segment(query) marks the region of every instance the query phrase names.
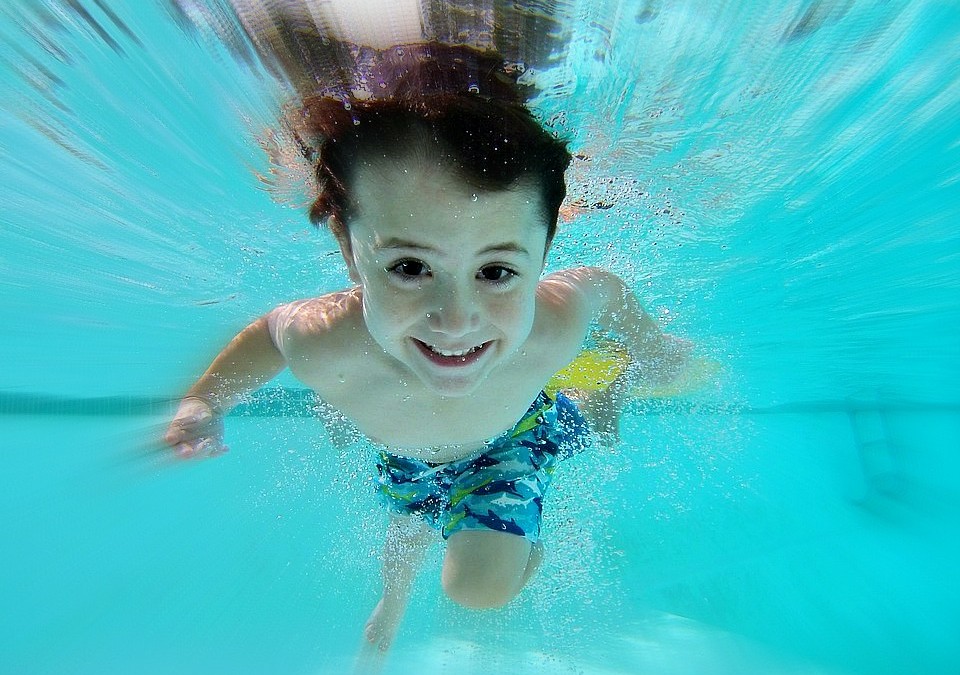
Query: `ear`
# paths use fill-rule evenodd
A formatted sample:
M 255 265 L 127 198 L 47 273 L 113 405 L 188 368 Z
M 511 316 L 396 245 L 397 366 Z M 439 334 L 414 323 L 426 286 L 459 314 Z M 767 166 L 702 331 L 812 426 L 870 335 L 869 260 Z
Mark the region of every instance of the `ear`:
M 358 272 L 348 230 L 337 222 L 331 222 L 331 229 L 334 233 L 342 256 L 346 266 L 350 280 L 357 284 L 361 284 L 361 279 Z M 330 220 L 335 221 L 335 217 Z

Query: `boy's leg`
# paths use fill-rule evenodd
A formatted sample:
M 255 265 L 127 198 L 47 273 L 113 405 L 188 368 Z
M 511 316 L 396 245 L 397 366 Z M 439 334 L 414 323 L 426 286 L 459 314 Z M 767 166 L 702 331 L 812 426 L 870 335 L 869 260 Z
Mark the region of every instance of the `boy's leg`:
M 422 564 L 426 551 L 437 534 L 419 518 L 393 515 L 388 527 L 383 556 L 383 594 L 368 620 L 365 629 L 365 637 L 370 644 L 384 652 L 389 648 L 407 606 L 413 582 Z
M 443 589 L 451 599 L 466 607 L 479 609 L 503 606 L 515 597 L 534 574 L 543 557 L 543 547 L 539 542 L 532 546 L 530 541 L 522 536 L 490 530 L 468 530 L 456 532 L 448 538 L 442 574 Z
M 580 412 L 586 420 L 592 432 L 605 439 L 612 445 L 620 443 L 619 430 L 619 425 L 625 405 L 629 400 L 626 388 L 615 381 L 606 389 L 590 392 L 583 392 L 575 390 L 566 390 L 562 393 L 575 402 Z
M 521 582 L 521 590 L 525 587 L 530 580 L 535 575 L 541 564 L 545 553 L 544 546 L 541 540 L 532 545 L 529 558 Z

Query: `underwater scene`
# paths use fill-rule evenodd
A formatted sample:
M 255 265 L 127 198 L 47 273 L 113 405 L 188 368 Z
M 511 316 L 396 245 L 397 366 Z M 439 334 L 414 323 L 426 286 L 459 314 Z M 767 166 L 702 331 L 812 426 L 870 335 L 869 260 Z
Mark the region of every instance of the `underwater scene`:
M 668 0 L 285 0 L 8 0 L 0 5 L 0 355 L 2 576 L 0 587 L 0 673 L 479 673 L 883 675 L 960 673 L 960 190 L 960 4 L 943 0 L 785 0 L 781 2 Z M 180 400 L 237 332 L 280 304 L 346 289 L 355 283 L 334 232 L 311 223 L 316 158 L 286 121 L 309 94 L 378 98 L 377 55 L 425 42 L 463 45 L 500 54 L 538 124 L 570 145 L 567 185 L 545 273 L 588 265 L 616 273 L 663 331 L 691 341 L 696 358 L 681 378 L 631 391 L 619 421 L 619 439 L 606 435 L 558 466 L 542 504 L 543 563 L 514 599 L 495 609 L 469 609 L 449 599 L 441 585 L 445 546 L 430 545 L 389 650 L 370 656 L 364 629 L 383 589 L 384 537 L 389 518 L 375 495 L 377 446 L 338 409 L 287 370 L 244 399 L 225 419 L 225 455 L 202 461 L 180 461 L 163 439 Z M 584 343 L 585 387 L 622 356 L 595 341 Z

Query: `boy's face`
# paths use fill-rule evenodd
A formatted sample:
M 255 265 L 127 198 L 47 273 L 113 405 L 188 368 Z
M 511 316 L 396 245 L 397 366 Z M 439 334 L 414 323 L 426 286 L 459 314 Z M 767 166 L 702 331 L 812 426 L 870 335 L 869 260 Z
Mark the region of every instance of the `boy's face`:
M 461 396 L 471 393 L 492 371 L 501 366 L 521 348 L 530 333 L 534 319 L 536 289 L 544 263 L 547 230 L 538 191 L 531 185 L 500 192 L 479 192 L 468 187 L 446 166 L 424 167 L 425 162 L 387 160 L 358 167 L 351 185 L 356 214 L 349 223 L 349 241 L 340 242 L 352 279 L 362 285 L 364 318 L 371 336 L 388 353 L 440 395 Z

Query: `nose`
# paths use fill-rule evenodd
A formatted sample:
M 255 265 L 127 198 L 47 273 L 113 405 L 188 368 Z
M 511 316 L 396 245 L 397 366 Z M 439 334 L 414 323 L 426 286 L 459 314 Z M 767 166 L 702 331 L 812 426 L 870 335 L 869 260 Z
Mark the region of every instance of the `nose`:
M 427 314 L 428 327 L 434 332 L 443 333 L 451 337 L 458 337 L 466 335 L 480 327 L 481 309 L 477 290 L 473 288 L 462 288 L 449 286 L 438 293 L 431 309 Z

